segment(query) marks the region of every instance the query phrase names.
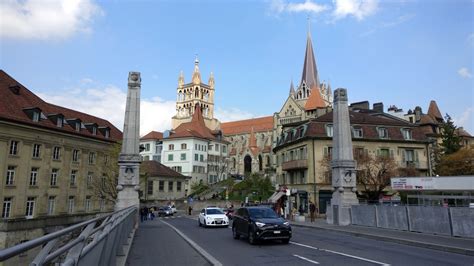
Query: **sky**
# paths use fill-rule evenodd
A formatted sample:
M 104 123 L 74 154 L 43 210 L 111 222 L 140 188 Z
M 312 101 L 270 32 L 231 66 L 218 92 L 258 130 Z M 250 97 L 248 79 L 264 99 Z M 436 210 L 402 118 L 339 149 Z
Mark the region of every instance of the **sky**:
M 123 130 L 128 71 L 140 71 L 142 77 L 140 130 L 142 135 L 154 130 L 161 131 L 171 128 L 171 118 L 175 113 L 176 90 L 179 73 L 183 71 L 186 82 L 190 82 L 196 55 L 200 62 L 201 77 L 206 84 L 211 70 L 215 77 L 215 117 L 224 122 L 271 115 L 280 110 L 288 96 L 291 81 L 298 85 L 301 79 L 307 34 L 311 33 L 320 80 L 329 81 L 333 89 L 347 87 L 349 102 L 369 101 L 371 105 L 382 101 L 386 110 L 391 104 L 406 111 L 419 105 L 426 114 L 431 99 L 436 101 L 442 114 L 450 114 L 458 127 L 464 127 L 474 136 L 474 0 L 335 0 L 331 1 L 315 0 L 269 0 L 265 1 L 237 0 L 226 1 L 212 0 L 195 1 L 147 0 L 1 0 L 0 5 L 0 68 L 48 102 L 78 110 L 107 119 L 119 128 Z

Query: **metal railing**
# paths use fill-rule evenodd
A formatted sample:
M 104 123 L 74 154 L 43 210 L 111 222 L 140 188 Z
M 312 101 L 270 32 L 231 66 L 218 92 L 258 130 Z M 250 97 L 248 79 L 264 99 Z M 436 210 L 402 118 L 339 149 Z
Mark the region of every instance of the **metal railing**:
M 42 245 L 41 250 L 30 263 L 30 265 L 46 265 L 52 263 L 57 263 L 63 265 L 116 265 L 116 256 L 125 256 L 123 245 L 127 244 L 127 240 L 136 224 L 138 215 L 138 208 L 133 206 L 74 225 L 53 233 L 5 249 L 0 251 L 0 262 L 3 262 L 13 257 L 17 256 Z

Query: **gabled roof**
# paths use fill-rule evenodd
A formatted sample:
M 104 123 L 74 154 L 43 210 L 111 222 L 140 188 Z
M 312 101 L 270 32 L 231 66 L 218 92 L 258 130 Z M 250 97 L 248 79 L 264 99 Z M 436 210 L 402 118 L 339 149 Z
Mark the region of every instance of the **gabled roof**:
M 439 109 L 437 105 L 436 101 L 432 100 L 430 103 L 428 110 L 428 115 L 430 116 L 437 121 L 442 121 L 443 119 L 443 118 Z
M 310 32 L 308 31 L 307 41 L 305 55 L 303 68 L 301 81 L 300 83 L 300 87 L 305 81 L 307 89 L 308 88 L 312 88 L 314 86 L 319 89 L 320 84 L 319 82 L 319 78 L 317 69 L 316 62 L 314 55 L 312 43 Z
M 263 117 L 251 119 L 235 121 L 231 122 L 221 123 L 221 129 L 224 135 L 228 135 L 243 134 L 250 133 L 253 127 L 254 132 L 264 132 L 273 130 L 273 116 L 267 116 Z
M 122 139 L 122 132 L 107 120 L 84 113 L 46 102 L 22 85 L 2 70 L 0 70 L 0 120 L 6 120 L 27 125 L 80 136 L 109 141 L 117 141 Z M 76 131 L 75 128 L 66 123 L 61 127 L 57 127 L 54 117 L 62 117 L 58 115 L 60 114 L 66 119 L 79 119 L 83 124 L 94 123 L 101 128 L 110 128 L 109 138 L 105 138 L 105 131 L 100 131 L 95 135 L 90 131 L 83 128 L 79 131 Z M 35 122 L 29 117 L 25 109 L 31 110 L 37 108 L 45 115 L 39 121 Z
M 199 104 L 196 104 L 194 113 L 190 122 L 183 123 L 178 126 L 175 130 L 175 132 L 170 135 L 168 139 L 181 138 L 187 138 L 192 137 L 210 140 L 218 140 L 216 135 L 213 134 L 213 131 L 206 127 L 202 114 L 201 109 Z
M 313 86 L 311 89 L 311 93 L 305 105 L 305 110 L 307 111 L 314 110 L 320 108 L 324 108 L 327 106 L 322 98 L 320 91 L 316 86 Z
M 177 172 L 166 166 L 156 161 L 152 160 L 148 161 L 143 161 L 140 166 L 140 172 L 149 176 L 150 177 L 168 177 L 181 178 L 185 179 L 190 177 L 182 175 L 182 174 Z
M 156 131 L 152 131 L 150 132 L 144 136 L 139 139 L 141 140 L 162 140 L 163 138 L 163 133 L 161 132 Z

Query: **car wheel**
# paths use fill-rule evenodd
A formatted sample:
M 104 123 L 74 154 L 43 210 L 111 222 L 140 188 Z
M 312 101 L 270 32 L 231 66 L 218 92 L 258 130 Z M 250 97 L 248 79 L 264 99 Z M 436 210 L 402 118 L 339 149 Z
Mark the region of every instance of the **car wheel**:
M 239 239 L 240 237 L 240 236 L 237 232 L 235 227 L 232 227 L 233 238 L 235 239 Z
M 282 242 L 284 244 L 289 244 L 290 240 L 291 239 L 283 239 Z
M 255 234 L 252 229 L 249 229 L 248 236 L 248 240 L 251 245 L 255 245 L 257 242 L 256 237 L 255 239 Z

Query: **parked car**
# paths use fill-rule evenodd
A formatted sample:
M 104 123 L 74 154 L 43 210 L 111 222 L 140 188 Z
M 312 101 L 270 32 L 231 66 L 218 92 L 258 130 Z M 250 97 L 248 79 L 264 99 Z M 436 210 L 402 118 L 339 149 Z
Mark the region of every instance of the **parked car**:
M 292 234 L 291 226 L 288 221 L 281 217 L 271 208 L 258 206 L 246 206 L 238 209 L 233 216 L 232 231 L 234 239 L 239 239 L 241 235 L 247 237 L 250 244 L 255 244 L 260 240 L 282 240 L 286 245 L 290 241 Z
M 203 227 L 214 226 L 223 226 L 227 227 L 229 224 L 229 220 L 228 218 L 222 210 L 222 209 L 215 207 L 207 207 L 209 208 L 202 209 L 198 217 L 198 222 L 199 226 L 205 226 Z
M 173 213 L 176 213 L 177 211 L 177 210 L 174 204 L 172 205 L 167 206 L 170 207 Z
M 164 207 L 159 207 L 158 211 L 158 215 L 159 217 L 162 216 L 172 216 L 173 214 L 173 213 L 172 209 L 168 206 L 162 206 Z

